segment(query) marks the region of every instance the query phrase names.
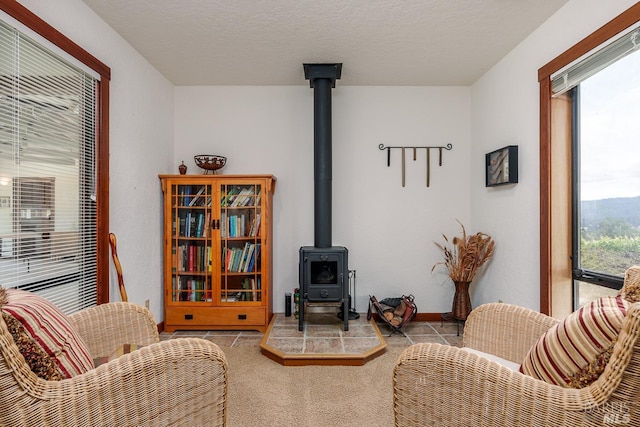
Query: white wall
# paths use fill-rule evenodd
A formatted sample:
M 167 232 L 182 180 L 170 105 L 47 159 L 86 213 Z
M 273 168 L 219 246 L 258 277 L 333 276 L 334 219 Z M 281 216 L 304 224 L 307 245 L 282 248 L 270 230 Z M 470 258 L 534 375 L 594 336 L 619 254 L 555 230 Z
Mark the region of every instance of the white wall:
M 59 0 L 48 2 L 33 0 L 20 0 L 22 4 L 111 68 L 110 105 L 110 227 L 118 239 L 118 253 L 123 267 L 125 284 L 130 301 L 143 304 L 146 299 L 150 300 L 152 312 L 158 321 L 162 320 L 162 257 L 161 224 L 162 210 L 160 185 L 157 174 L 173 171 L 173 86 L 127 43 L 80 0 Z M 120 300 L 115 272 L 111 272 L 111 300 Z
M 369 294 L 380 298 L 412 293 L 421 312 L 450 311 L 453 285 L 446 283 L 444 274 L 430 274 L 431 266 L 442 257 L 433 243 L 443 233 L 450 235 L 459 232 L 455 217 L 468 224 L 470 209 L 469 166 L 470 116 L 470 87 L 343 87 L 338 80 L 333 93 L 333 244 L 347 247 L 349 251 L 349 267 L 357 271 L 356 308 L 365 313 Z M 189 168 L 188 173 L 203 173 L 193 162 L 193 154 L 217 154 L 229 157 L 224 174 L 267 173 L 278 178 L 274 200 L 274 311 L 284 312 L 284 293 L 298 286 L 298 251 L 300 246 L 313 245 L 313 91 L 305 80 L 300 63 L 300 86 L 270 87 L 175 87 L 175 168 L 183 159 Z M 391 167 L 386 167 L 386 152 L 378 150 L 378 145 L 403 146 L 447 145 L 453 144 L 452 151 L 444 151 L 442 168 L 437 166 L 437 151 L 431 151 L 431 187 L 426 187 L 426 155 L 424 150 L 418 151 L 418 160 L 414 163 L 411 151 L 407 152 L 406 187 L 401 186 L 401 151 L 392 151 Z
M 450 309 L 452 290 L 442 273 L 431 275 L 431 266 L 442 258 L 433 244 L 444 233 L 449 236 L 459 231 L 455 218 L 461 219 L 469 231 L 485 231 L 497 240 L 496 256 L 472 286 L 473 305 L 498 299 L 537 308 L 539 289 L 538 99 L 537 69 L 633 4 L 632 0 L 572 0 L 471 87 L 342 87 L 339 80 L 333 92 L 334 197 L 333 244 L 349 247 L 350 268 L 358 270 L 357 309 L 365 312 L 369 293 L 381 297 L 412 292 L 421 312 L 438 312 Z M 181 159 L 189 166 L 189 173 L 199 173 L 191 157 L 195 154 L 224 154 L 230 159 L 223 173 L 272 173 L 278 177 L 275 199 L 274 295 L 276 311 L 283 311 L 283 293 L 297 287 L 297 255 L 299 246 L 313 244 L 312 184 L 313 96 L 300 67 L 301 85 L 294 87 L 179 87 L 175 88 L 80 0 L 59 0 L 52 2 L 21 0 L 21 3 L 111 67 L 111 230 L 118 235 L 118 247 L 130 301 L 141 303 L 150 298 L 152 311 L 159 322 L 162 318 L 161 193 L 157 174 L 176 172 Z M 520 145 L 520 184 L 491 190 L 484 187 L 484 153 L 509 144 Z M 415 164 L 408 156 L 406 188 L 400 186 L 400 155 L 394 151 L 390 168 L 386 168 L 386 154 L 377 148 L 380 143 L 387 145 L 423 146 L 453 143 L 453 150 L 444 154 L 444 165 L 438 169 L 433 155 L 431 188 L 425 188 L 424 150 Z M 112 274 L 111 296 L 118 301 L 117 285 Z
M 473 297 L 473 304 L 500 300 L 539 309 L 539 103 L 538 69 L 634 4 L 632 0 L 601 1 L 597 0 L 571 0 L 472 86 L 471 201 L 473 229 L 489 233 L 497 241 L 495 257 L 478 282 Z M 484 187 L 484 153 L 511 144 L 519 145 L 519 184 L 489 189 Z

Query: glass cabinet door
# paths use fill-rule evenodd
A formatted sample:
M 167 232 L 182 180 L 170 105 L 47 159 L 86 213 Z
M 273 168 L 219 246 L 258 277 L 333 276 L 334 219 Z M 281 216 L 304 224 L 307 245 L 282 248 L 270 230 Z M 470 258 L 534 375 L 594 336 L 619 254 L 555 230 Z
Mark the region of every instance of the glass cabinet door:
M 258 184 L 242 184 L 234 185 L 222 184 L 219 189 L 220 193 L 220 235 L 221 273 L 219 301 L 222 305 L 240 303 L 245 304 L 253 302 L 259 304 L 262 300 L 261 253 L 262 240 L 261 235 L 261 197 L 262 187 Z
M 172 240 L 171 244 L 172 256 L 172 279 L 171 302 L 211 302 L 213 297 L 211 275 L 213 267 L 212 235 L 214 231 L 212 204 L 213 197 L 212 190 L 212 185 L 202 184 L 192 184 L 188 185 L 172 184 L 171 191 L 171 208 Z

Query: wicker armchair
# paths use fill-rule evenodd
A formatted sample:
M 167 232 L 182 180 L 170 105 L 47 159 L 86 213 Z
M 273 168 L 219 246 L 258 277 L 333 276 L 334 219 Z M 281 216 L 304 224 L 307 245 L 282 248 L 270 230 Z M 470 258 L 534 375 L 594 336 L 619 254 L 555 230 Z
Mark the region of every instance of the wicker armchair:
M 226 423 L 227 363 L 224 354 L 215 344 L 202 339 L 184 338 L 159 342 L 159 336 L 152 316 L 147 309 L 130 303 L 110 303 L 97 306 L 70 316 L 94 357 L 108 354 L 121 345 L 134 343 L 145 347 L 104 364 L 86 373 L 60 381 L 46 381 L 33 374 L 15 345 L 4 321 L 0 315 L 0 426 L 118 426 L 222 426 Z
M 600 426 L 610 424 L 640 425 L 640 303 L 633 303 L 628 311 L 610 360 L 601 376 L 590 386 L 580 389 L 572 389 L 549 384 L 513 371 L 487 359 L 455 347 L 436 344 L 416 344 L 406 349 L 399 357 L 393 371 L 395 426 L 537 426 Z M 477 307 L 469 317 L 464 328 L 464 346 L 520 363 L 539 337 L 558 321 L 535 311 L 507 304 L 493 303 Z

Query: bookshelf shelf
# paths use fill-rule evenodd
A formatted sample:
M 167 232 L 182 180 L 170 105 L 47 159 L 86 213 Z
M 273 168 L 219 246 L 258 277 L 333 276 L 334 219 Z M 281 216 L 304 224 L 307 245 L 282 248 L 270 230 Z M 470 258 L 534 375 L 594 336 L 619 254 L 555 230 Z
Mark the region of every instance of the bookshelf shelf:
M 252 329 L 265 332 L 272 316 L 272 223 L 272 197 L 275 187 L 275 177 L 268 175 L 160 175 L 164 199 L 163 207 L 164 217 L 164 331 L 207 329 Z

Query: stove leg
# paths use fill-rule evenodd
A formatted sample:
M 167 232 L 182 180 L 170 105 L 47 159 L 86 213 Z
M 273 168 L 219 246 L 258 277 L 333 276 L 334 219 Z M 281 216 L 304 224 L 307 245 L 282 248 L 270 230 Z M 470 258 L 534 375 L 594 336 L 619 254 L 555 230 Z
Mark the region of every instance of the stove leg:
M 349 288 L 348 283 L 344 283 L 349 279 L 345 278 L 343 274 L 340 274 L 340 279 L 343 292 L 343 304 L 342 308 L 344 327 L 344 331 L 349 331 L 348 320 L 349 322 L 350 303 Z
M 303 293 L 300 294 L 299 305 L 299 315 L 298 319 L 299 323 L 298 328 L 301 333 L 304 329 L 304 314 L 305 300 L 303 297 Z
M 348 323 L 349 317 L 349 305 L 348 307 L 349 302 L 348 298 L 343 300 L 342 309 L 344 327 L 344 331 L 348 331 L 349 329 Z

